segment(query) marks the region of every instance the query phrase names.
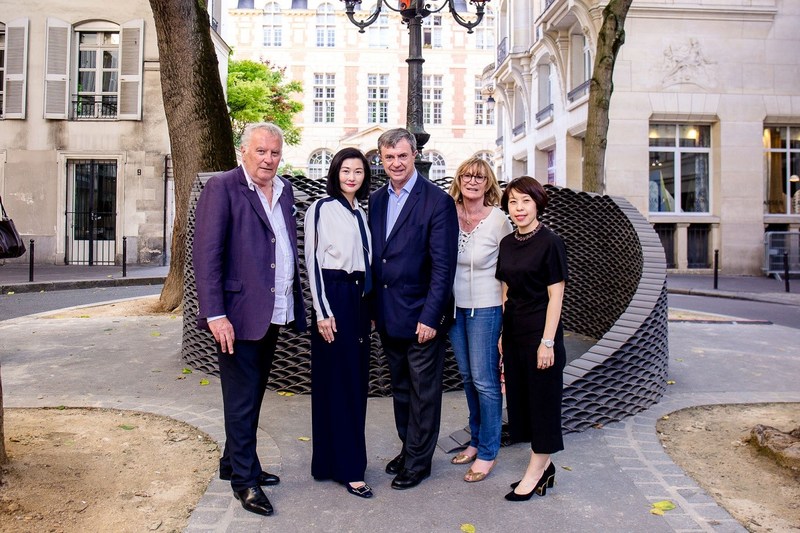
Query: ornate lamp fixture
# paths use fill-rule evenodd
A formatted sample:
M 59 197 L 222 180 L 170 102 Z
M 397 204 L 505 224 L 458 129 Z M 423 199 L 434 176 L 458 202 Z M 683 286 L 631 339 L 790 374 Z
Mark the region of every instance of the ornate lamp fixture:
M 428 15 L 440 12 L 447 7 L 456 22 L 471 34 L 474 28 L 480 24 L 484 16 L 486 3 L 490 0 L 469 0 L 469 4 L 474 5 L 476 9 L 476 16 L 474 20 L 465 19 L 456 10 L 456 0 L 445 0 L 438 8 L 421 0 L 400 0 L 398 8 L 393 7 L 388 0 L 377 0 L 375 9 L 363 19 L 356 18 L 356 6 L 361 4 L 363 0 L 340 0 L 345 3 L 346 13 L 350 21 L 359 28 L 359 33 L 364 33 L 365 28 L 374 23 L 380 16 L 383 6 L 392 11 L 400 13 L 409 30 L 409 56 L 406 60 L 409 66 L 407 114 L 407 129 L 416 136 L 418 153 L 416 164 L 419 170 L 427 177 L 430 163 L 422 159 L 422 151 L 430 136 L 423 128 L 422 91 L 422 65 L 424 61 L 422 54 L 422 22 Z

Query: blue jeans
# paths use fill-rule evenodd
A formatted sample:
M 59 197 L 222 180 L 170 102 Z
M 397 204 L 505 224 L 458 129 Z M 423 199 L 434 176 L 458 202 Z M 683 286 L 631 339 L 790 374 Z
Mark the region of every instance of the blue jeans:
M 478 458 L 484 460 L 493 460 L 499 451 L 502 421 L 502 400 L 499 363 L 499 352 L 497 346 L 502 324 L 502 306 L 473 309 L 456 308 L 455 322 L 449 332 L 450 340 L 462 378 L 469 411 L 469 424 L 471 436 L 470 445 L 478 449 Z

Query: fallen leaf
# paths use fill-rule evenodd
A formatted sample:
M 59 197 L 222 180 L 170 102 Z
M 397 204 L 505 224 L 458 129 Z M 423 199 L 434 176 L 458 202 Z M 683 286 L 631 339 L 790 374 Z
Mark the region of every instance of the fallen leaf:
M 16 293 L 13 291 L 8 291 L 7 294 L 9 295 L 13 295 Z
M 153 332 L 152 331 L 150 335 L 153 337 L 157 337 L 161 336 L 161 333 L 156 331 Z
M 298 437 L 298 440 L 304 442 L 310 441 L 310 437 L 306 437 L 304 436 L 302 437 Z
M 206 379 L 204 378 L 200 380 L 200 384 L 201 386 L 208 385 L 210 382 Z
M 570 466 L 566 466 L 562 465 L 561 468 L 567 471 L 572 471 L 572 468 Z
M 281 396 L 287 396 L 285 397 L 294 396 L 294 393 L 287 391 L 278 391 L 277 394 Z
M 79 318 L 90 318 L 90 315 L 81 315 L 79 316 L 77 317 Z
M 661 510 L 656 508 L 651 508 L 650 511 L 650 513 L 655 515 L 662 516 L 664 515 L 664 511 Z
M 667 383 L 669 385 L 674 385 L 676 382 L 673 380 L 668 380 Z
M 183 368 L 182 370 L 182 374 L 191 374 L 192 372 L 192 370 L 188 368 Z
M 665 415 L 660 418 L 663 420 L 668 420 L 670 418 L 669 415 Z
M 682 362 L 685 360 L 682 358 L 677 358 L 676 361 L 678 362 Z
M 668 500 L 663 500 L 653 503 L 652 506 L 654 508 L 663 511 L 667 511 L 675 509 L 676 507 L 674 503 Z
M 464 533 L 475 533 L 476 529 L 474 525 L 469 523 L 463 523 L 465 524 L 461 524 L 460 530 Z
M 66 410 L 66 406 L 62 405 L 60 405 L 56 407 L 56 409 L 61 410 Z
M 126 424 L 122 424 L 118 426 L 118 427 L 124 430 L 131 430 L 135 429 L 135 426 Z

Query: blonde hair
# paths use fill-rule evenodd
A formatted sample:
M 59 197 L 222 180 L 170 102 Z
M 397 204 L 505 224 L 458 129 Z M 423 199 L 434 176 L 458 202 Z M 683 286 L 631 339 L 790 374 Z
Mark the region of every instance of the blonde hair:
M 452 181 L 449 191 L 450 196 L 458 203 L 462 203 L 463 199 L 460 179 L 463 175 L 472 173 L 486 176 L 487 180 L 485 182 L 484 205 L 498 206 L 503 195 L 495 175 L 490 165 L 483 159 L 477 156 L 473 156 L 460 164 Z

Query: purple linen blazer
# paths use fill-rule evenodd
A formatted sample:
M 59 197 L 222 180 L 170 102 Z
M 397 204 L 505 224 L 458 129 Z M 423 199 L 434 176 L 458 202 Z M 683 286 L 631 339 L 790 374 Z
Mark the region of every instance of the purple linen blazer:
M 226 315 L 233 327 L 237 340 L 261 340 L 270 326 L 275 300 L 275 275 L 276 238 L 257 193 L 249 188 L 243 169 L 239 167 L 214 176 L 206 183 L 197 205 L 192 259 L 195 275 L 199 305 L 197 326 L 208 330 L 207 317 Z M 296 225 L 293 190 L 289 181 L 276 175 L 285 185 L 279 200 L 293 252 L 295 273 L 293 285 L 295 329 L 305 331 L 306 320 L 299 274 Z

